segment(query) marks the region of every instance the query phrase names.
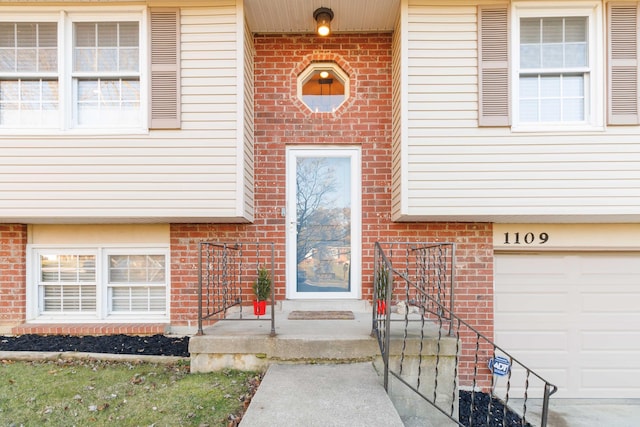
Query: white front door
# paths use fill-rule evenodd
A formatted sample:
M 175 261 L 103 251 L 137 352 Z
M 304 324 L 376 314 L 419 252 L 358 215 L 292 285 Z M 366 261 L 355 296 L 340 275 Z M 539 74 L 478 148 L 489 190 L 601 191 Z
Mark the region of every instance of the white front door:
M 361 194 L 360 149 L 351 147 L 311 148 L 289 147 L 287 156 L 287 299 L 314 299 L 359 298 L 361 294 Z

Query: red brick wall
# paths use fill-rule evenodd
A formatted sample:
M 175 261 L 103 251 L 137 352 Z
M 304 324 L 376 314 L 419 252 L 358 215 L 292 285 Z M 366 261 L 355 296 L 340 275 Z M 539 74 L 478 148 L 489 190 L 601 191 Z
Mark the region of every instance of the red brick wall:
M 363 35 L 339 35 L 324 39 L 306 35 L 262 35 L 255 38 L 255 222 L 243 225 L 171 224 L 171 321 L 174 326 L 197 326 L 198 242 L 205 241 L 273 241 L 276 245 L 276 273 L 274 280 L 278 299 L 285 299 L 285 219 L 280 215 L 286 204 L 285 150 L 288 145 L 344 145 L 362 147 L 362 270 L 363 298 L 371 299 L 374 242 L 379 241 L 432 241 L 457 243 L 455 300 L 456 312 L 489 337 L 493 336 L 493 270 L 492 225 L 483 223 L 394 223 L 390 221 L 391 203 L 391 34 L 367 34 Z M 25 225 L 0 225 L 0 326 L 20 324 L 25 318 L 25 251 L 27 235 Z M 314 61 L 334 61 L 349 75 L 351 97 L 334 113 L 313 114 L 297 98 L 297 75 Z M 461 366 L 462 373 L 472 371 L 471 366 Z
M 368 34 L 363 35 L 337 35 L 325 40 L 309 35 L 264 35 L 255 37 L 255 223 L 248 225 L 172 225 L 172 323 L 176 325 L 195 324 L 197 317 L 197 243 L 202 240 L 225 241 L 272 241 L 276 243 L 276 272 L 275 283 L 278 300 L 285 298 L 285 220 L 280 214 L 285 205 L 285 149 L 287 145 L 341 144 L 362 147 L 362 179 L 363 297 L 370 300 L 372 292 L 373 249 L 376 241 L 444 241 L 457 243 L 456 310 L 491 338 L 493 330 L 493 261 L 491 224 L 471 223 L 394 223 L 390 221 L 391 203 L 391 34 Z M 313 61 L 334 61 L 350 75 L 351 98 L 334 113 L 313 114 L 296 98 L 296 76 Z
M 276 243 L 276 291 L 278 300 L 285 298 L 285 220 L 280 214 L 285 205 L 285 149 L 287 145 L 340 144 L 362 147 L 362 270 L 363 298 L 370 299 L 372 290 L 373 249 L 375 241 L 448 241 L 457 243 L 456 311 L 487 335 L 493 336 L 493 262 L 491 225 L 475 223 L 394 223 L 390 221 L 391 203 L 391 36 L 387 34 L 335 35 L 326 40 L 306 35 L 265 35 L 256 37 L 255 78 L 255 223 L 242 225 L 176 224 L 171 225 L 172 325 L 197 325 L 198 242 L 205 240 L 228 241 L 272 241 Z M 26 306 L 25 253 L 27 234 L 25 225 L 0 225 L 0 327 L 19 324 L 24 321 Z M 335 113 L 312 114 L 296 97 L 296 77 L 313 61 L 335 61 L 350 77 L 351 98 Z
M 21 323 L 25 320 L 26 312 L 26 255 L 27 229 L 26 225 L 12 224 L 0 224 L 0 328 L 7 327 Z

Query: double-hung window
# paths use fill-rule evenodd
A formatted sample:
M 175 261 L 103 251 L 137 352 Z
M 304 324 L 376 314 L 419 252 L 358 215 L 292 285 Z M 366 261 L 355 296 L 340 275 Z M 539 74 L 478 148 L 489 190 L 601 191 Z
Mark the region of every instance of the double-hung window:
M 512 76 L 514 96 L 514 128 L 523 130 L 590 129 L 602 126 L 603 72 L 597 67 L 602 65 L 602 28 L 600 8 L 591 2 L 580 7 L 563 8 L 558 6 L 541 8 L 540 3 L 521 2 L 514 6 L 514 18 Z
M 128 128 L 140 126 L 141 119 L 140 52 L 140 23 L 136 21 L 108 21 L 104 22 L 73 22 L 72 65 L 73 104 L 75 123 L 78 127 L 95 127 L 116 125 Z
M 34 286 L 30 318 L 45 321 L 80 321 L 103 320 L 125 321 L 129 320 L 142 321 L 164 321 L 168 319 L 168 290 L 169 286 L 168 249 L 161 248 L 92 247 L 70 248 L 42 248 L 33 248 L 33 266 Z
M 106 280 L 109 305 L 108 314 L 149 313 L 164 313 L 166 309 L 167 294 L 166 290 L 167 276 L 166 258 L 164 254 L 132 253 L 124 253 L 120 250 L 106 253 L 106 258 L 108 265 L 108 279 Z
M 28 127 L 45 128 L 58 127 L 60 117 L 58 56 L 58 26 L 56 22 L 0 22 L 0 126 L 22 128 Z
M 0 129 L 45 129 L 49 130 L 96 129 L 126 131 L 143 130 L 146 118 L 144 86 L 142 64 L 146 63 L 142 36 L 144 32 L 143 9 L 136 13 L 88 13 L 80 11 L 60 11 L 60 13 L 31 15 L 27 12 L 18 15 L 4 14 L 0 17 Z

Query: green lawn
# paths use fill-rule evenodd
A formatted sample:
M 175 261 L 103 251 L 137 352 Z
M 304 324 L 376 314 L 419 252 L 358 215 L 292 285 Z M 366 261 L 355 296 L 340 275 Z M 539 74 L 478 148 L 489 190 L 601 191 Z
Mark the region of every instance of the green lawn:
M 15 362 L 2 360 L 0 364 L 0 426 L 101 426 L 106 425 L 129 426 L 223 426 L 234 425 L 233 419 L 240 415 L 259 382 L 260 374 L 235 371 L 201 374 L 190 374 L 188 363 L 172 365 L 97 361 L 93 360 L 63 360 L 43 362 Z

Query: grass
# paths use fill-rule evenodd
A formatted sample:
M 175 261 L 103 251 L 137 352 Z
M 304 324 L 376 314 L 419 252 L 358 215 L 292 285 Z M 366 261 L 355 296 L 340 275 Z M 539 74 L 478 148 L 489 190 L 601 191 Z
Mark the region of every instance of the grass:
M 60 360 L 44 362 L 20 362 L 0 361 L 0 426 L 100 426 L 107 425 L 130 426 L 226 426 L 233 425 L 249 401 L 259 382 L 259 374 L 229 370 L 221 372 L 201 374 L 190 374 L 188 363 L 173 365 L 159 365 L 143 363 L 109 362 L 92 360 Z

